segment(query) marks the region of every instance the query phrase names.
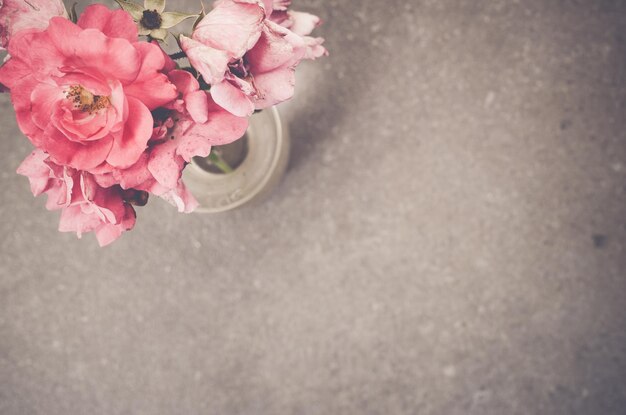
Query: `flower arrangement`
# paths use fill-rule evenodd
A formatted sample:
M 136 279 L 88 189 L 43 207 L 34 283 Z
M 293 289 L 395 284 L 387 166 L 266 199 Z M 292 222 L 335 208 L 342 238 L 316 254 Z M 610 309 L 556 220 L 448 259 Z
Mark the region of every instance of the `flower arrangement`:
M 302 60 L 318 58 L 326 54 L 322 39 L 309 36 L 320 21 L 315 15 L 290 10 L 290 0 L 218 0 L 211 11 L 192 14 L 167 11 L 165 0 L 145 0 L 143 6 L 126 0 L 116 0 L 122 9 L 112 10 L 100 4 L 89 5 L 79 17 L 74 9 L 68 13 L 61 0 L 0 0 L 0 47 L 9 53 L 0 70 L 0 86 L 11 95 L 19 127 L 35 148 L 18 169 L 18 173 L 28 177 L 33 195 L 47 194 L 47 210 L 61 210 L 59 231 L 78 234 L 94 232 L 101 247 L 109 244 L 136 225 L 135 206 L 145 206 L 151 193 L 175 205 L 179 212 L 190 213 L 198 204 L 182 181 L 182 171 L 193 157 L 210 157 L 213 146 L 227 144 L 243 136 L 253 113 L 289 99 L 294 95 L 295 69 Z M 168 30 L 187 19 L 196 19 L 192 34 L 175 36 Z M 160 45 L 170 35 L 174 36 L 181 51 L 169 56 Z M 183 58 L 190 63 L 182 66 Z

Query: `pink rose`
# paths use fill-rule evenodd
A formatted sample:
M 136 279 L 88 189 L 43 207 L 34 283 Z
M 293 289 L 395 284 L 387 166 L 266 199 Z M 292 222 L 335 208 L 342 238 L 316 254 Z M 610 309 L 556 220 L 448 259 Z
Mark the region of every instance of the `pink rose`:
M 233 114 L 239 116 L 248 116 L 256 109 L 263 109 L 291 98 L 294 92 L 295 78 L 295 68 L 307 53 L 307 45 L 301 36 L 267 19 L 272 7 L 271 0 L 258 1 L 250 0 L 220 0 L 215 7 L 198 25 L 190 38 L 181 35 L 180 42 L 192 65 L 211 86 L 211 96 L 216 103 Z
M 108 245 L 117 239 L 125 231 L 132 229 L 135 223 L 135 212 L 133 208 L 125 199 L 138 198 L 137 192 L 131 193 L 124 192 L 119 186 L 104 188 L 98 185 L 91 174 L 73 169 L 69 167 L 62 167 L 51 161 L 48 155 L 40 150 L 35 150 L 21 165 L 18 169 L 18 173 L 28 177 L 31 184 L 31 189 L 35 196 L 45 193 L 48 195 L 47 210 L 62 210 L 59 228 L 60 232 L 75 232 L 79 238 L 86 232 L 95 232 L 98 241 L 101 246 Z
M 0 49 L 6 48 L 11 37 L 20 30 L 29 29 L 46 29 L 51 18 L 57 16 L 68 16 L 62 0 L 0 0 Z
M 145 151 L 153 130 L 153 119 L 150 111 L 169 102 L 176 97 L 176 89 L 161 71 L 166 63 L 158 46 L 143 42 L 137 42 L 137 29 L 130 15 L 122 10 L 112 11 L 101 5 L 94 5 L 86 8 L 77 25 L 62 17 L 54 17 L 45 31 L 23 30 L 14 35 L 9 44 L 9 53 L 13 56 L 0 70 L 0 82 L 9 87 L 20 128 L 35 146 L 46 152 L 55 163 L 84 171 L 106 168 L 126 168 L 133 165 Z

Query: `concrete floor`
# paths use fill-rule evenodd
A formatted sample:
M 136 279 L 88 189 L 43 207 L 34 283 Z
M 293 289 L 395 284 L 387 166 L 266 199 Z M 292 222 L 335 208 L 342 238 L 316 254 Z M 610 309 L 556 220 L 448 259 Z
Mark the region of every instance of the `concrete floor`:
M 321 14 L 331 58 L 301 68 L 296 100 L 280 108 L 290 124 L 294 142 L 290 170 L 280 188 L 264 204 L 221 216 L 181 215 L 157 199 L 140 210 L 137 228 L 108 249 L 99 249 L 94 239 L 56 233 L 57 214 L 45 211 L 43 199 L 32 199 L 26 179 L 13 173 L 31 147 L 18 131 L 8 96 L 1 96 L 0 180 L 5 196 L 0 202 L 0 414 L 147 414 L 281 415 L 286 414 L 423 414 L 442 415 L 585 414 L 624 415 L 626 411 L 626 7 L 625 1 L 371 0 L 294 0 L 297 8 Z M 169 1 L 179 9 L 190 9 L 194 1 Z

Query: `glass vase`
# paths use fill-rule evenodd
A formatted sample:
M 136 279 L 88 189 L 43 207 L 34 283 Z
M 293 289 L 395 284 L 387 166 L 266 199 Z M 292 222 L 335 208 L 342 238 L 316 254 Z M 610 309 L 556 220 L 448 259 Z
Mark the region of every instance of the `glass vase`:
M 223 152 L 223 158 L 232 168 L 232 172 L 226 173 L 217 168 L 208 158 L 194 158 L 184 171 L 183 176 L 185 184 L 200 204 L 195 212 L 204 213 L 216 213 L 228 211 L 263 200 L 279 182 L 285 173 L 289 158 L 290 142 L 288 131 L 283 124 L 277 109 L 273 107 L 252 115 L 246 135 L 236 142 L 216 149 L 219 153 Z

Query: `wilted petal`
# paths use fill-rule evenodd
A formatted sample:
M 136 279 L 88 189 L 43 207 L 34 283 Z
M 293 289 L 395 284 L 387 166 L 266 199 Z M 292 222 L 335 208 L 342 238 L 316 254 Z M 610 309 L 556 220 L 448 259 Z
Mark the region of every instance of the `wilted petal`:
M 264 109 L 285 101 L 293 97 L 295 89 L 295 69 L 287 67 L 261 74 L 255 76 L 255 83 L 258 93 L 258 98 L 256 102 L 256 109 Z
M 291 21 L 291 25 L 288 29 L 299 35 L 304 36 L 308 35 L 317 27 L 321 24 L 321 19 L 313 14 L 302 12 L 293 11 L 289 11 L 288 15 Z
M 49 189 L 50 173 L 50 168 L 44 162 L 49 156 L 44 152 L 38 149 L 32 152 L 20 165 L 17 170 L 18 174 L 28 177 L 30 184 L 31 190 L 34 196 L 38 196 L 40 195 Z
M 260 35 L 265 14 L 263 7 L 257 2 L 247 2 L 240 0 L 224 0 L 217 3 L 214 9 L 204 17 L 196 27 L 192 35 L 193 39 L 213 48 L 227 52 L 231 58 L 239 58 L 256 43 Z
M 212 85 L 221 82 L 225 73 L 228 69 L 228 64 L 231 59 L 226 51 L 213 48 L 191 38 L 180 35 L 180 44 L 182 49 L 186 54 L 191 64 L 203 77 L 206 82 Z
M 229 81 L 226 80 L 211 87 L 211 95 L 214 101 L 220 106 L 234 115 L 241 117 L 250 116 L 254 111 L 254 104 L 251 98 L 247 95 L 239 88 L 231 84 Z
M 193 195 L 189 191 L 181 180 L 175 189 L 171 190 L 160 195 L 160 197 L 177 208 L 180 213 L 191 213 L 197 208 L 199 204 Z
M 184 161 L 176 153 L 177 143 L 171 139 L 166 142 L 156 146 L 151 152 L 148 164 L 148 169 L 159 183 L 170 189 L 175 188 L 182 174 L 182 170 L 184 167 Z
M 126 231 L 132 230 L 134 228 L 136 220 L 136 214 L 134 208 L 128 204 L 124 204 L 125 213 L 121 221 L 115 224 L 106 223 L 102 224 L 95 229 L 95 233 L 100 247 L 104 247 L 114 242 Z

